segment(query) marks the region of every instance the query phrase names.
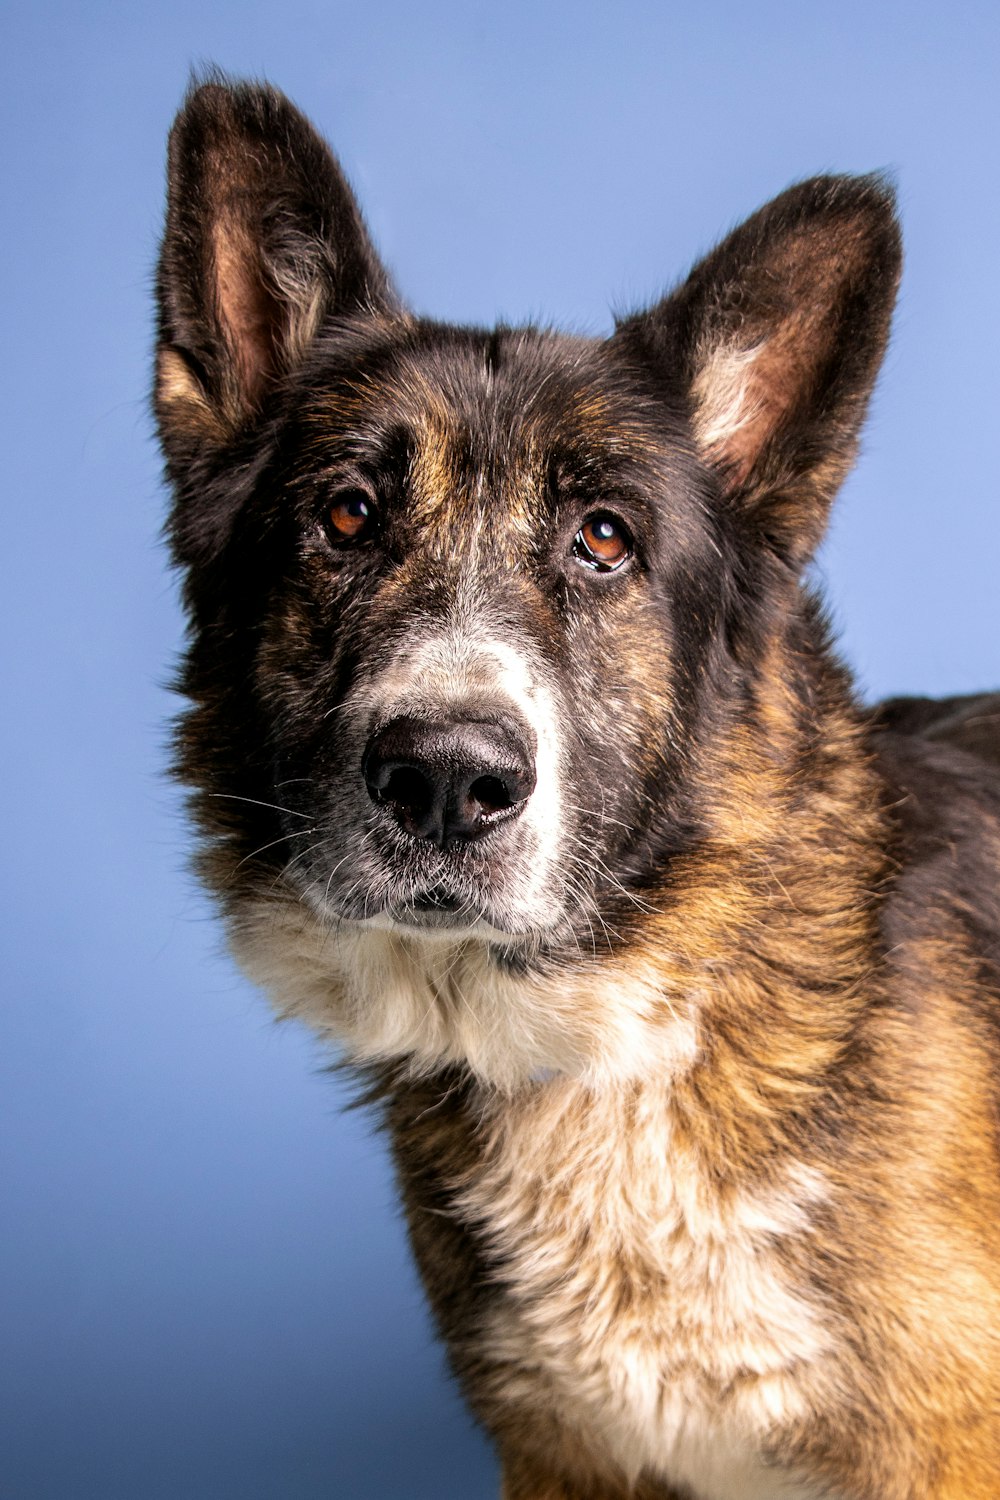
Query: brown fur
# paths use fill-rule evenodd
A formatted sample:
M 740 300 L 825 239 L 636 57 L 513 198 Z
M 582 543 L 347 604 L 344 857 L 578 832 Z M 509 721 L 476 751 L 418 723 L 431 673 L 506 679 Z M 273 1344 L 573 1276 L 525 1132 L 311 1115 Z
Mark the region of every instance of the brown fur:
M 413 1250 L 455 1371 L 502 1458 L 504 1500 L 983 1500 L 1000 1495 L 1000 899 L 1000 708 L 997 697 L 860 707 L 800 576 L 849 463 L 887 336 L 900 256 L 890 194 L 877 179 L 818 179 L 791 189 L 737 230 L 672 294 L 601 343 L 524 330 L 453 330 L 412 318 L 399 306 L 336 164 L 306 122 L 273 90 L 214 82 L 193 93 L 175 127 L 160 289 L 158 416 L 177 502 L 171 530 L 193 624 L 177 756 L 203 840 L 199 868 L 219 899 L 237 957 L 279 1007 L 345 1048 L 389 1127 Z M 453 738 L 498 721 L 531 763 L 532 789 L 494 830 L 438 846 L 384 801 L 366 769 L 386 728 L 413 722 Z M 607 520 L 628 543 L 621 569 L 600 569 L 581 542 L 586 525 Z M 330 504 L 366 517 L 353 541 L 330 529 Z

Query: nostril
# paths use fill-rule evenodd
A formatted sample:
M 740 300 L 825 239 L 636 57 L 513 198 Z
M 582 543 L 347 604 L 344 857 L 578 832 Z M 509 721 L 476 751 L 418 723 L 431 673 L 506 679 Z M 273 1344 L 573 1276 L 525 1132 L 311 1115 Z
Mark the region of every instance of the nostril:
M 513 800 L 504 782 L 498 777 L 486 775 L 480 777 L 473 781 L 468 790 L 469 800 L 478 804 L 484 814 L 488 815 L 512 807 Z
M 402 766 L 391 770 L 381 786 L 375 781 L 376 788 L 382 800 L 390 802 L 417 812 L 426 808 L 433 799 L 433 789 L 427 777 L 415 767 Z
M 403 830 L 422 838 L 436 827 L 440 814 L 437 804 L 439 800 L 433 780 L 416 766 L 398 765 L 387 769 L 384 775 L 372 778 L 369 784 L 374 800 L 390 808 Z

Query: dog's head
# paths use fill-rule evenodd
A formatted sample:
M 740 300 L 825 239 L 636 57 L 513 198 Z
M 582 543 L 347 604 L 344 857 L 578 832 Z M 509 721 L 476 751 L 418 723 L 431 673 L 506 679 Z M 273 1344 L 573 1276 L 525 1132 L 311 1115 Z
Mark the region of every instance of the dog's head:
M 193 633 L 182 685 L 194 705 L 181 726 L 179 763 L 207 841 L 203 867 L 238 929 L 270 911 L 272 939 L 327 953 L 329 973 L 371 974 L 370 1007 L 386 1006 L 387 973 L 404 953 L 430 966 L 433 951 L 506 976 L 586 965 L 633 935 L 651 906 L 668 900 L 672 868 L 718 831 L 720 749 L 756 706 L 755 676 L 776 632 L 807 657 L 817 637 L 797 582 L 852 450 L 885 341 L 900 259 L 890 194 L 879 179 L 820 178 L 791 189 L 730 236 L 675 293 L 598 341 L 528 328 L 456 329 L 412 316 L 398 300 L 334 158 L 306 121 L 273 90 L 208 82 L 191 94 L 171 136 L 169 212 L 162 256 L 156 408 L 176 499 L 171 538 L 183 574 Z M 427 1055 L 464 1055 L 455 1044 Z

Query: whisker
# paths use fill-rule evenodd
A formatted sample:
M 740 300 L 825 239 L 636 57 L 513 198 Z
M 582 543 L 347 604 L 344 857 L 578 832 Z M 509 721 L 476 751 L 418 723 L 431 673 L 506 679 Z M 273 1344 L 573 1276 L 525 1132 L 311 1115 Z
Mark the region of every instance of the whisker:
M 267 850 L 285 841 L 300 838 L 316 831 L 315 824 L 312 828 L 305 830 L 298 830 L 281 836 L 259 847 L 242 858 L 234 868 L 232 873 L 235 874 L 244 864 L 256 858 Z
M 317 841 L 290 859 L 277 874 L 271 887 L 272 891 L 288 874 L 297 862 L 305 858 L 315 850 L 322 847 L 327 840 L 324 838 Z
M 578 812 L 587 817 L 597 817 L 601 826 L 606 823 L 610 823 L 622 828 L 631 833 L 635 831 L 634 825 L 606 814 L 603 808 L 599 814 L 593 809 L 580 805 L 567 802 L 563 805 L 572 811 Z
M 235 794 L 217 793 L 209 793 L 209 797 L 225 800 L 234 800 L 274 810 L 287 815 L 300 817 L 307 821 L 311 818 L 312 814 L 302 813 L 296 810 L 287 808 L 280 805 L 258 799 Z

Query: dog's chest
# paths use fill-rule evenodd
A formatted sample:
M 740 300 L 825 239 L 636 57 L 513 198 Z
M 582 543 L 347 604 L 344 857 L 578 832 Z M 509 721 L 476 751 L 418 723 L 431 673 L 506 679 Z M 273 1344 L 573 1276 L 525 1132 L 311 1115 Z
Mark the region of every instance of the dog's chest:
M 809 1208 L 822 1194 L 822 1182 L 803 1168 L 788 1167 L 768 1188 L 718 1190 L 673 1137 L 665 1099 L 590 1097 L 574 1085 L 559 1083 L 506 1112 L 481 1168 L 462 1194 L 463 1207 L 479 1222 L 499 1260 L 504 1295 L 484 1334 L 506 1397 L 546 1411 L 587 1446 L 634 1476 L 643 1471 L 688 1488 L 698 1500 L 818 1500 L 823 1492 L 783 1476 L 762 1459 L 768 1445 L 809 1409 L 801 1371 L 822 1358 L 827 1343 L 819 1314 L 788 1270 L 781 1248 L 808 1226 Z

